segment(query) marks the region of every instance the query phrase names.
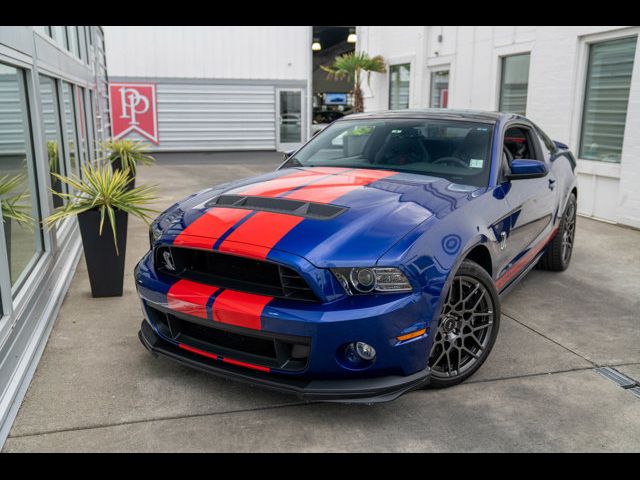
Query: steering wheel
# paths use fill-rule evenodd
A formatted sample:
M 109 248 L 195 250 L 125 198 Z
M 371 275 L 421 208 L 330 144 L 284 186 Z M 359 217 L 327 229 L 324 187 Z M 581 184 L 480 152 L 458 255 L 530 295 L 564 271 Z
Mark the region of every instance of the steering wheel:
M 430 156 L 424 145 L 420 142 L 416 142 L 408 148 L 406 146 L 401 148 L 396 144 L 387 144 L 381 149 L 375 157 L 373 163 L 389 165 L 401 165 L 422 162 L 430 162 Z
M 432 162 L 434 164 L 456 165 L 464 168 L 468 168 L 469 166 L 465 161 L 459 158 L 451 156 L 444 156 L 446 157 L 441 157 Z

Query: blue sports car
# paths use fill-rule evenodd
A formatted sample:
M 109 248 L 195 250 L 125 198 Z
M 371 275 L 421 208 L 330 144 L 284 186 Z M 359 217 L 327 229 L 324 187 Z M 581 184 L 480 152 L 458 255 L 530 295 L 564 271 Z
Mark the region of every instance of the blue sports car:
M 521 115 L 449 110 L 402 111 L 352 115 L 338 120 L 287 157 L 276 172 L 203 190 L 171 206 L 150 225 L 150 250 L 136 266 L 135 277 L 145 316 L 138 337 L 149 351 L 211 373 L 296 394 L 310 400 L 365 402 L 387 401 L 419 386 L 445 387 L 461 383 L 483 364 L 495 343 L 500 323 L 500 298 L 534 266 L 561 272 L 569 266 L 574 240 L 577 192 L 574 157 L 566 145 L 550 140 L 541 129 Z

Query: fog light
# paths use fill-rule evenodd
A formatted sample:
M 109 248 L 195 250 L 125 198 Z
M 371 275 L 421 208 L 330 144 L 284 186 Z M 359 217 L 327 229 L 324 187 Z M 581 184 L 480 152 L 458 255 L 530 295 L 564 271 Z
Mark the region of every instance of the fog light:
M 366 361 L 370 361 L 374 359 L 376 355 L 376 350 L 370 345 L 366 343 L 362 342 L 356 342 L 356 351 L 359 357 Z

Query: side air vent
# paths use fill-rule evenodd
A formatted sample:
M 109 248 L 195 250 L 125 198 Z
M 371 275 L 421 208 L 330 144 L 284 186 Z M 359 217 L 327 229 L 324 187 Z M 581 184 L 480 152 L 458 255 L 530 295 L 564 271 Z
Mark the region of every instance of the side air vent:
M 346 207 L 309 202 L 300 201 L 283 198 L 273 198 L 254 196 L 230 195 L 221 195 L 205 204 L 206 207 L 217 207 L 234 208 L 287 214 L 320 220 L 328 220 L 336 217 L 345 211 Z

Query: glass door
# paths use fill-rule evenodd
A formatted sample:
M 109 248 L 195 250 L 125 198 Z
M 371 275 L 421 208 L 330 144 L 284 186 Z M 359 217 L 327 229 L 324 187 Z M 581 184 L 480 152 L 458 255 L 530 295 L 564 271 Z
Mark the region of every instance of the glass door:
M 298 148 L 303 142 L 305 138 L 302 89 L 276 89 L 276 149 L 279 151 L 286 151 Z

